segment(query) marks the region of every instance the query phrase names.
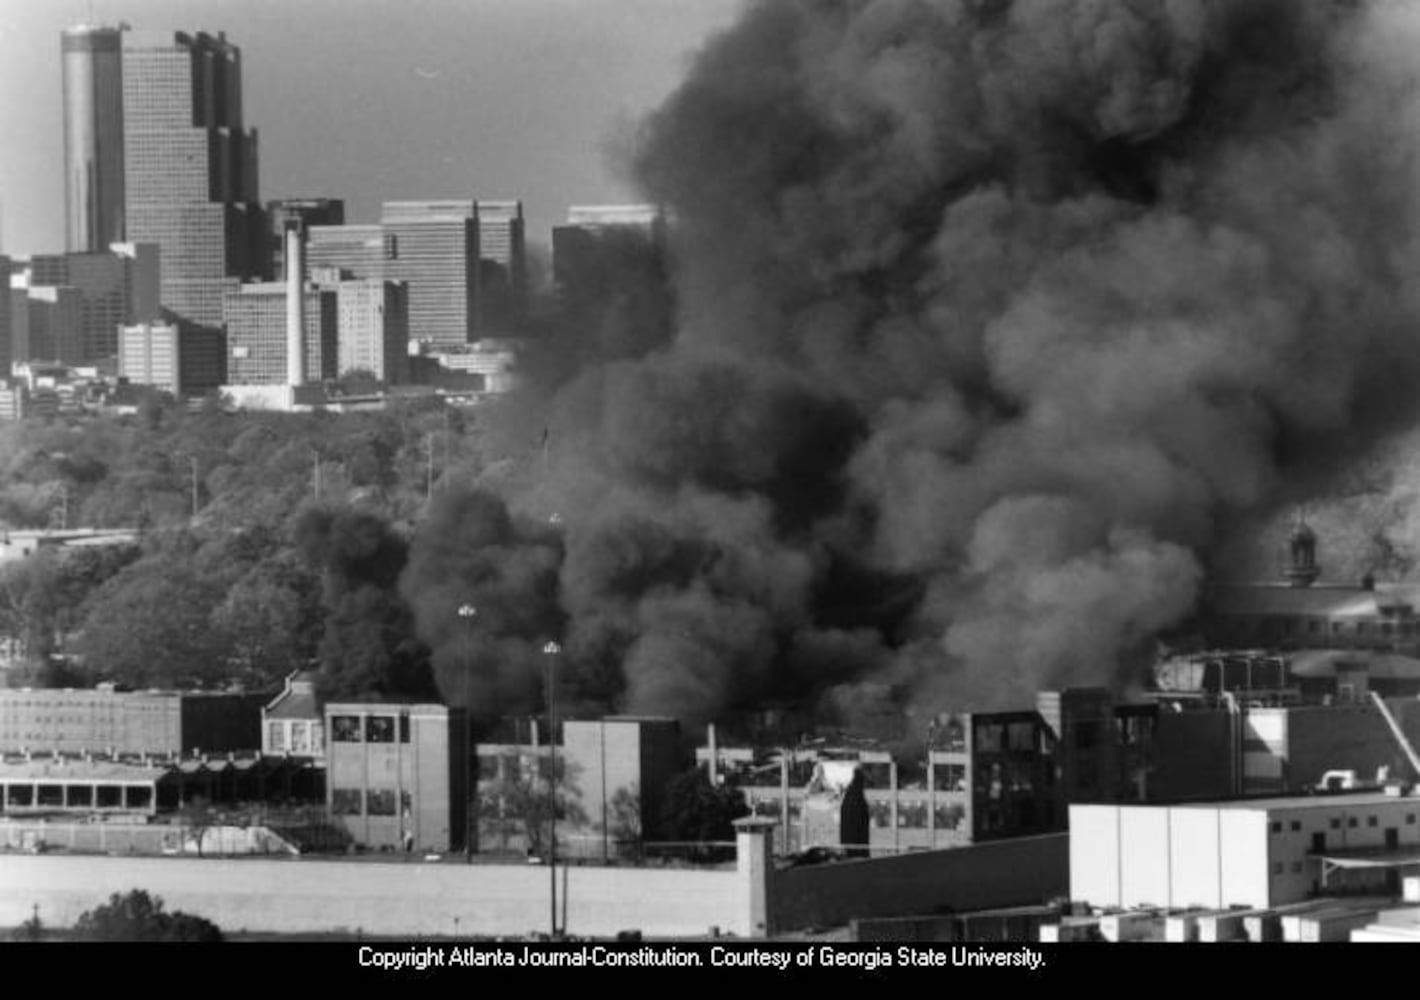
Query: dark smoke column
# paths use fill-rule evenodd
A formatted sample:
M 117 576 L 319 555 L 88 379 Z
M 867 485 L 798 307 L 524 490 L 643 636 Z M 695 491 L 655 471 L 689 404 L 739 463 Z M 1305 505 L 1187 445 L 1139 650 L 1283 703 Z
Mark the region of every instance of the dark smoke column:
M 702 719 L 768 699 L 860 713 L 887 698 L 920 706 L 1017 704 L 1044 686 L 1127 682 L 1158 632 L 1190 615 L 1215 538 L 1238 517 L 1293 499 L 1340 455 L 1360 453 L 1408 408 L 1416 365 L 1417 327 L 1416 17 L 1405 4 L 1072 0 L 888 3 L 775 0 L 750 6 L 741 22 L 705 48 L 683 85 L 647 125 L 637 166 L 647 200 L 669 206 L 681 331 L 669 351 L 588 371 L 560 397 L 554 468 L 540 501 L 570 516 L 560 589 L 572 649 L 622 667 L 608 693 L 628 709 Z

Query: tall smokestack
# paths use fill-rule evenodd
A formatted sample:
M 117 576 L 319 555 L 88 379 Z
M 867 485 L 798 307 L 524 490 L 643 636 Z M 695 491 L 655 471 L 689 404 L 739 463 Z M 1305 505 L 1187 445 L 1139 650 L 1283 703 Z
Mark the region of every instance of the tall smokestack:
M 284 258 L 286 266 L 286 286 L 287 382 L 291 387 L 304 384 L 304 315 L 303 272 L 303 235 L 299 221 L 289 220 L 284 231 Z

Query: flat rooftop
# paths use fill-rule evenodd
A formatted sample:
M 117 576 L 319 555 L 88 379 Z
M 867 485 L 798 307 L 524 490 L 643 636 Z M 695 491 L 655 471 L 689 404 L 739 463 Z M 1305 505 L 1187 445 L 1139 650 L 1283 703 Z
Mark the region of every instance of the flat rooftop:
M 1392 795 L 1379 790 L 1349 793 L 1337 793 L 1260 798 L 1223 800 L 1169 804 L 1116 804 L 1132 808 L 1153 809 L 1222 809 L 1246 811 L 1272 811 L 1308 809 L 1328 810 L 1369 807 L 1390 804 L 1420 806 L 1420 794 Z

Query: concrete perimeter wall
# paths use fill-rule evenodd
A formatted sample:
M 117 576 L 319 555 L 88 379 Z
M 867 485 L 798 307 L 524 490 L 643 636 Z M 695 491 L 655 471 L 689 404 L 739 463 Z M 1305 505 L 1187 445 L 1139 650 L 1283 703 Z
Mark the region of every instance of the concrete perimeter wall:
M 203 915 L 227 932 L 256 931 L 281 933 L 346 932 L 401 938 L 422 935 L 514 935 L 548 930 L 550 881 L 547 867 L 527 865 L 402 864 L 311 860 L 144 858 L 96 856 L 0 855 L 0 926 L 17 926 L 32 915 L 34 905 L 47 926 L 72 926 L 81 913 L 107 901 L 109 895 L 139 888 L 161 897 L 167 909 Z M 610 936 L 621 930 L 638 929 L 648 936 L 704 936 L 711 927 L 746 937 L 750 932 L 744 880 L 735 870 L 566 868 L 567 932 L 574 935 Z M 563 894 L 562 873 L 559 869 L 559 905 Z
M 1038 903 L 1069 893 L 1069 839 L 1067 833 L 1006 840 L 944 850 L 915 852 L 888 858 L 865 859 L 780 870 L 771 875 L 768 907 L 772 932 L 846 924 L 854 918 L 969 911 Z

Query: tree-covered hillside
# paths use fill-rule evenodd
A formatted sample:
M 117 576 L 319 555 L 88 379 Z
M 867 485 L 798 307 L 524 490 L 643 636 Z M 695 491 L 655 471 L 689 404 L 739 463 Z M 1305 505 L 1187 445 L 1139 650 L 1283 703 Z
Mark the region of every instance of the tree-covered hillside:
M 106 680 L 136 687 L 270 687 L 293 669 L 318 661 L 327 694 L 340 697 L 435 696 L 429 651 L 415 636 L 413 612 L 398 589 L 412 543 L 428 511 L 431 493 L 513 485 L 536 473 L 535 453 L 541 429 L 525 398 L 458 410 L 433 400 L 398 405 L 381 412 L 290 414 L 224 411 L 214 406 L 192 413 L 151 400 L 134 416 L 29 420 L 0 426 L 0 530 L 76 527 L 143 529 L 138 545 L 50 548 L 0 566 L 0 633 L 21 662 L 7 672 L 11 683 L 81 685 Z

